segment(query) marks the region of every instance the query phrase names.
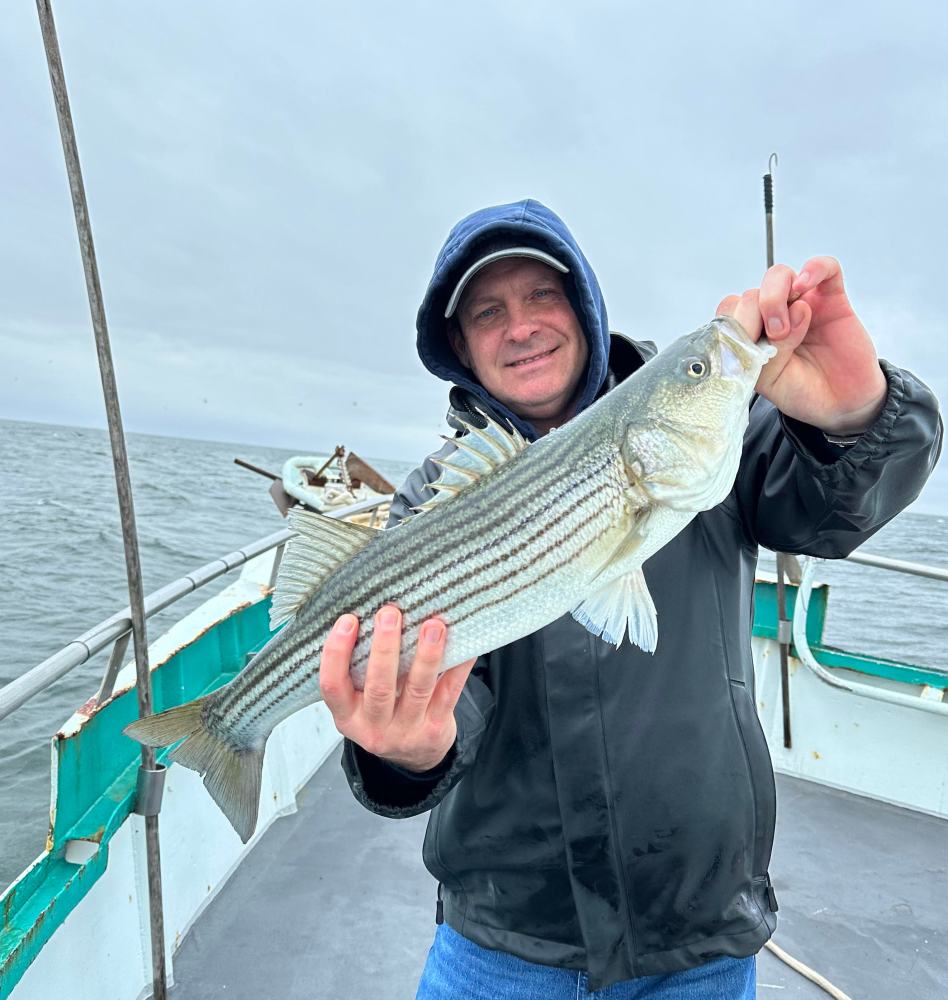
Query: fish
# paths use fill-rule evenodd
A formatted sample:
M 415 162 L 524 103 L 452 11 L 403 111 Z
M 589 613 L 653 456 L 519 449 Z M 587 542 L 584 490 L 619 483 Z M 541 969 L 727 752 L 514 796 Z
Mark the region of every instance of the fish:
M 568 612 L 600 639 L 618 646 L 625 639 L 652 653 L 659 642 L 657 615 L 641 566 L 698 514 L 726 498 L 736 477 L 754 388 L 762 367 L 776 351 L 765 340 L 755 343 L 734 319 L 720 317 L 679 339 L 582 412 L 533 443 L 480 410 L 440 459 L 430 499 L 394 527 L 381 531 L 297 508 L 289 513 L 295 536 L 286 546 L 271 605 L 271 628 L 280 630 L 233 680 L 206 696 L 129 724 L 126 735 L 157 748 L 181 741 L 169 758 L 204 775 L 204 784 L 245 844 L 255 831 L 266 741 L 277 723 L 320 698 L 319 670 L 322 647 L 337 617 L 351 611 L 361 622 L 349 669 L 355 688 L 362 689 L 377 609 L 390 603 L 400 608 L 404 625 L 398 674 L 403 677 L 413 660 L 422 622 L 436 616 L 446 624 L 445 664 L 455 665 L 533 633 Z

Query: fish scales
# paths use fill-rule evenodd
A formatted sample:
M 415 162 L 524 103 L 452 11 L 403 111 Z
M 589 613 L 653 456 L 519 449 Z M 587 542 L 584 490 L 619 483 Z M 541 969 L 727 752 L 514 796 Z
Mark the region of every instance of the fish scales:
M 296 710 L 319 699 L 319 660 L 330 629 L 341 613 L 353 612 L 361 623 L 349 666 L 354 684 L 361 688 L 374 633 L 374 614 L 382 604 L 393 603 L 402 611 L 401 674 L 410 667 L 423 621 L 439 616 L 447 627 L 446 664 L 457 663 L 531 633 L 568 611 L 592 632 L 617 645 L 624 637 L 653 650 L 659 627 L 640 565 L 696 516 L 725 497 L 735 476 L 752 388 L 773 348 L 754 345 L 734 322 L 720 318 L 671 346 L 570 422 L 528 446 L 489 420 L 486 429 L 470 427 L 446 460 L 424 510 L 391 530 L 376 533 L 309 514 L 290 514 L 301 537 L 289 544 L 278 579 L 273 620 L 292 619 L 231 683 L 203 698 L 131 724 L 125 732 L 154 747 L 182 741 L 170 756 L 204 775 L 205 784 L 245 842 L 255 829 L 265 742 L 273 727 Z
M 537 514 L 537 503 L 548 499 L 551 486 L 562 473 L 555 466 L 555 455 L 550 455 L 545 463 L 535 463 L 530 474 L 531 482 L 524 484 L 513 461 L 503 480 L 485 496 L 483 481 L 474 485 L 464 497 L 464 511 L 453 506 L 436 508 L 430 513 L 438 516 L 437 531 L 451 536 L 446 541 L 453 546 L 458 561 L 476 557 L 483 548 L 483 538 L 491 539 L 488 545 L 493 544 L 494 534 L 499 532 L 509 537 L 512 516 L 520 517 L 525 510 L 531 518 Z M 427 572 L 424 557 L 419 561 L 406 560 L 407 565 L 390 566 L 388 575 L 383 575 L 377 589 L 368 596 L 369 602 L 378 601 L 380 595 L 391 594 L 395 586 L 402 591 L 411 589 Z M 411 556 L 424 556 L 430 551 L 430 541 L 412 548 Z M 471 518 L 476 518 L 480 530 L 473 537 L 470 530 Z M 413 528 L 410 521 L 398 529 L 407 532 Z
M 417 642 L 417 628 L 424 619 L 439 614 L 450 628 L 471 617 L 483 605 L 495 603 L 494 617 L 507 613 L 492 595 L 512 576 L 505 564 L 514 551 L 524 555 L 513 575 L 530 575 L 528 583 L 538 588 L 545 580 L 550 553 L 555 551 L 560 571 L 574 558 L 585 535 L 577 529 L 595 512 L 601 522 L 614 519 L 605 499 L 611 496 L 613 504 L 623 502 L 619 477 L 614 475 L 611 494 L 600 475 L 616 462 L 616 454 L 599 455 L 583 479 L 564 481 L 562 475 L 553 475 L 577 448 L 571 440 L 533 475 L 528 466 L 534 488 L 527 511 L 523 511 L 523 492 L 516 490 L 516 476 L 510 475 L 515 487 L 495 499 L 488 489 L 470 501 L 495 506 L 493 528 L 504 535 L 472 538 L 465 526 L 472 514 L 464 503 L 445 504 L 424 516 L 439 521 L 438 546 L 419 547 L 411 536 L 411 522 L 399 530 L 401 544 L 383 552 L 369 545 L 324 585 L 323 599 L 312 604 L 308 614 L 287 628 L 303 636 L 319 635 L 317 642 L 305 638 L 297 645 L 291 633 L 272 661 L 260 660 L 260 677 L 267 676 L 267 697 L 254 692 L 255 677 L 249 676 L 241 700 L 220 705 L 222 713 L 235 713 L 241 720 L 241 729 L 270 724 L 265 715 L 314 674 L 310 662 L 338 614 L 338 599 L 347 594 L 353 611 L 367 623 L 353 654 L 353 669 L 364 671 L 373 630 L 372 611 L 391 600 L 402 608 L 406 635 L 402 656 L 403 667 L 410 665 Z M 362 597 L 361 587 L 395 562 L 401 568 L 401 580 L 394 575 Z M 561 517 L 551 523 L 559 531 L 537 533 L 535 526 L 557 506 Z M 521 589 L 513 583 L 505 602 L 514 600 Z M 250 699 L 257 703 L 250 717 L 244 716 Z M 466 649 L 452 652 L 460 660 L 468 658 Z M 552 476 L 548 486 L 541 481 L 544 469 Z M 578 494 L 570 505 L 559 503 L 571 494 Z M 409 594 L 415 599 L 407 604 L 401 594 Z M 594 538 L 603 538 L 601 529 L 594 530 Z
M 366 606 L 373 610 L 387 601 L 396 600 L 407 615 L 423 605 L 423 601 L 405 605 L 398 595 L 413 593 L 415 586 L 427 579 L 429 586 L 419 591 L 422 596 L 443 580 L 432 565 L 432 558 L 437 558 L 437 552 L 415 546 L 407 554 L 399 547 L 387 554 L 380 567 L 370 558 L 370 550 L 356 557 L 336 580 L 327 581 L 325 598 L 331 603 L 334 589 L 350 595 L 351 606 L 356 613 Z M 493 524 L 485 524 L 484 534 L 473 537 L 467 527 L 469 514 L 466 508 L 451 506 L 433 510 L 428 516 L 435 518 L 441 515 L 438 531 L 441 549 L 447 548 L 445 570 L 449 577 L 455 573 L 454 567 L 459 563 L 473 569 L 480 558 L 496 552 L 497 539 L 489 535 L 491 527 L 501 532 L 508 542 L 517 535 L 517 530 L 528 528 L 553 502 L 577 489 L 577 483 L 562 483 L 561 492 L 550 495 L 550 487 L 542 486 L 536 490 L 532 503 L 524 515 L 522 497 L 514 488 L 508 497 L 500 495 L 496 504 L 490 501 L 495 517 Z M 353 657 L 354 665 L 364 662 L 374 623 L 368 618 Z M 322 608 L 320 603 L 312 607 L 305 619 L 301 616 L 297 624 L 311 626 Z M 358 599 L 366 574 L 377 583 L 362 599 Z M 286 654 L 295 650 L 293 636 L 288 634 Z M 383 571 L 394 564 L 399 572 L 386 577 Z M 519 509 L 506 510 L 505 499 Z M 562 480 L 560 476 L 553 479 L 554 491 Z M 474 511 L 475 517 L 487 517 L 479 511 Z M 593 483 L 587 488 L 598 489 L 598 485 Z M 409 524 L 399 531 L 409 532 Z

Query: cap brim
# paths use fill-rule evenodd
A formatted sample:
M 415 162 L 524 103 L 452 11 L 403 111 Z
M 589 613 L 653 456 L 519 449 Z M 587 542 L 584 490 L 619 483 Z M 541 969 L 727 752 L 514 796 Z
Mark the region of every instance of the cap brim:
M 502 259 L 514 257 L 530 258 L 541 262 L 562 273 L 569 273 L 569 268 L 547 252 L 531 247 L 513 247 L 492 252 L 480 258 L 467 269 L 457 283 L 448 301 L 444 314 L 446 319 L 452 316 L 456 310 L 461 297 L 467 285 L 477 272 L 489 264 Z

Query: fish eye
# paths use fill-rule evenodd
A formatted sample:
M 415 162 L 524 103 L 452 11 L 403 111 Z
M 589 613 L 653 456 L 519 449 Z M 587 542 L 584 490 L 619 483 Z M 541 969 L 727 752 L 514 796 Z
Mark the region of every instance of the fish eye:
M 698 379 L 702 378 L 707 373 L 707 366 L 704 361 L 696 358 L 692 358 L 686 362 L 686 372 L 691 378 Z

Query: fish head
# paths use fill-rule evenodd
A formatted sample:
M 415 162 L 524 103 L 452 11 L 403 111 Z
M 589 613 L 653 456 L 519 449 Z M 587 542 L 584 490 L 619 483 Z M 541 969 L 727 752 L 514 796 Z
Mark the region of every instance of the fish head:
M 644 491 L 651 500 L 677 510 L 700 511 L 714 506 L 726 497 L 736 476 L 753 392 L 763 365 L 777 352 L 764 340 L 754 343 L 740 324 L 729 317 L 717 317 L 705 326 L 671 344 L 626 381 L 639 380 L 630 390 L 624 411 L 627 419 L 620 422 L 620 448 L 631 487 Z

